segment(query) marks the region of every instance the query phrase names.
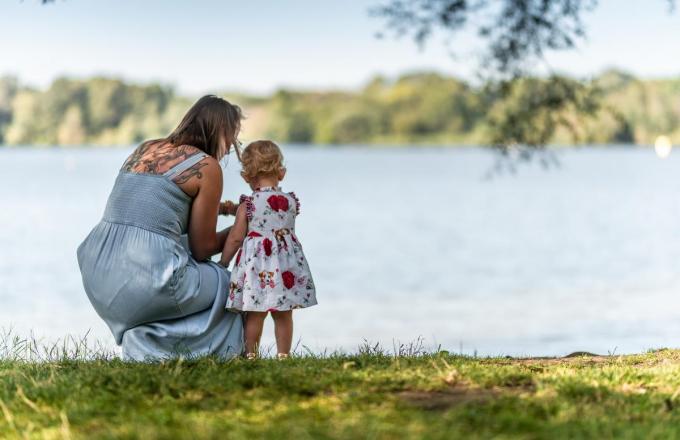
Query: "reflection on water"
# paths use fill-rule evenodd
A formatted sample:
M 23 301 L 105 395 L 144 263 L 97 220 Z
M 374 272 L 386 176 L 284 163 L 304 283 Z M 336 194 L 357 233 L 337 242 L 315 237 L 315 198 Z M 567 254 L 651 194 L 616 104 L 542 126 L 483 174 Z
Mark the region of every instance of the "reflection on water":
M 392 347 L 394 341 L 411 341 L 422 335 L 429 346 L 440 345 L 450 350 L 484 354 L 563 354 L 574 350 L 630 352 L 663 346 L 677 346 L 680 335 L 680 155 L 660 162 L 651 149 L 568 150 L 559 154 L 562 168 L 545 171 L 539 167 L 522 169 L 518 175 L 482 179 L 493 163 L 492 155 L 478 150 L 430 150 L 286 149 L 288 172 L 283 188 L 296 191 L 303 203 L 298 229 L 318 285 L 319 306 L 296 313 L 296 333 L 311 350 L 354 349 L 365 338 Z M 0 326 L 51 337 L 91 330 L 92 335 L 110 341 L 110 334 L 86 301 L 75 259 L 75 248 L 101 216 L 113 179 L 128 150 L 0 150 L 0 199 L 4 205 L 0 213 Z M 226 172 L 225 197 L 235 199 L 246 190 L 233 160 Z M 268 327 L 265 344 L 273 341 Z
M 669 156 L 672 150 L 672 143 L 669 137 L 663 135 L 658 137 L 655 141 L 654 149 L 658 157 L 664 159 Z

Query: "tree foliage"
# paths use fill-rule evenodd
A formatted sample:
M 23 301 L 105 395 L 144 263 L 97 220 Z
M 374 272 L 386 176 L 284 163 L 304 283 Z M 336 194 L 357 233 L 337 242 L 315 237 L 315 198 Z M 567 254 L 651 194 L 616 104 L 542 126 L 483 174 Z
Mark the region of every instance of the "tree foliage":
M 438 30 L 452 39 L 463 30 L 472 31 L 486 45 L 480 58 L 479 73 L 498 102 L 489 115 L 489 126 L 495 132 L 490 136 L 491 144 L 505 151 L 509 145 L 517 144 L 533 148 L 541 148 L 554 137 L 557 132 L 565 129 L 576 135 L 574 119 L 591 117 L 597 113 L 599 91 L 595 89 L 598 83 L 569 80 L 553 73 L 541 80 L 529 77 L 548 52 L 573 49 L 587 35 L 582 16 L 597 7 L 597 0 L 388 0 L 373 10 L 373 14 L 385 20 L 387 28 L 398 36 L 409 35 L 421 46 Z M 616 134 L 621 141 L 631 136 L 630 127 L 624 127 Z M 669 6 L 673 9 L 674 1 L 668 0 Z M 618 115 L 615 120 L 623 121 Z
M 680 141 L 680 79 L 642 81 L 622 72 L 608 71 L 587 83 L 564 77 L 527 77 L 477 88 L 459 79 L 428 72 L 407 74 L 395 79 L 376 77 L 358 91 L 312 92 L 280 90 L 269 96 L 222 95 L 243 107 L 247 117 L 243 124 L 242 136 L 245 141 L 267 136 L 281 142 L 331 144 L 471 144 L 496 146 L 504 151 L 522 142 L 534 149 L 540 149 L 547 144 L 597 143 L 650 143 L 660 134 L 669 135 L 675 142 Z M 195 98 L 177 95 L 173 89 L 159 84 L 130 84 L 118 79 L 98 77 L 87 79 L 59 78 L 43 91 L 23 86 L 15 77 L 0 77 L 0 143 L 19 145 L 94 145 L 132 144 L 145 139 L 166 135 L 173 129 Z
M 548 51 L 571 50 L 587 36 L 582 17 L 597 6 L 598 0 L 382 0 L 371 13 L 384 20 L 387 30 L 398 36 L 410 36 L 422 47 L 434 34 L 443 33 L 452 42 L 461 31 L 471 31 L 482 43 L 478 69 L 484 84 L 481 90 L 473 90 L 463 82 L 434 75 L 414 75 L 403 77 L 393 84 L 378 78 L 358 95 L 345 93 L 299 93 L 282 90 L 264 104 L 268 118 L 262 133 L 289 142 L 351 143 L 386 141 L 442 140 L 483 142 L 505 151 L 515 145 L 538 149 L 568 134 L 573 141 L 647 141 L 652 134 L 662 130 L 673 131 L 677 125 L 676 109 L 664 100 L 655 101 L 657 107 L 641 106 L 648 114 L 638 110 L 626 115 L 616 106 L 598 99 L 609 94 L 599 89 L 606 81 L 580 81 L 553 74 L 540 79 L 532 76 Z M 32 142 L 129 142 L 168 129 L 170 115 L 179 110 L 167 90 L 158 87 L 129 89 L 122 83 L 106 79 L 92 80 L 85 85 L 64 79 L 38 100 L 29 91 L 18 91 L 10 82 L 0 83 L 0 136 L 0 140 L 11 143 Z M 644 88 L 633 83 L 624 90 L 634 101 Z M 603 134 L 593 135 L 591 127 L 606 124 Z M 675 0 L 666 0 L 672 11 Z M 9 101 L 14 102 L 12 111 L 8 110 Z M 44 5 L 55 0 L 40 0 Z
M 0 115 L 5 114 L 4 124 L 0 123 L 0 139 L 9 144 L 81 144 L 85 143 L 108 144 L 130 143 L 138 141 L 150 134 L 168 133 L 186 108 L 172 108 L 173 114 L 167 118 L 170 100 L 178 100 L 171 88 L 153 84 L 145 86 L 127 84 L 117 79 L 98 77 L 87 80 L 78 80 L 67 78 L 57 78 L 45 92 L 19 86 L 16 78 L 0 78 Z
M 436 30 L 443 30 L 450 37 L 463 30 L 471 30 L 484 42 L 487 48 L 481 62 L 491 73 L 500 75 L 506 78 L 524 75 L 548 50 L 563 50 L 573 48 L 578 40 L 586 36 L 582 20 L 583 12 L 591 10 L 596 4 L 596 0 L 401 0 L 392 0 L 372 10 L 374 14 L 385 19 L 388 27 L 398 35 L 411 35 L 421 47 Z

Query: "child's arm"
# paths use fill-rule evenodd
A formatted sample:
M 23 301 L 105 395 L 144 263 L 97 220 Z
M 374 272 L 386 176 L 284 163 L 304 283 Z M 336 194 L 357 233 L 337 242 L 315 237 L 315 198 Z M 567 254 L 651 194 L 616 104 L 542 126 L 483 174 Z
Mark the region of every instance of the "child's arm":
M 225 243 L 220 261 L 221 265 L 228 267 L 231 260 L 242 245 L 246 235 L 248 226 L 248 222 L 246 212 L 246 208 L 245 204 L 241 204 L 238 208 L 235 215 L 235 222 L 230 231 Z

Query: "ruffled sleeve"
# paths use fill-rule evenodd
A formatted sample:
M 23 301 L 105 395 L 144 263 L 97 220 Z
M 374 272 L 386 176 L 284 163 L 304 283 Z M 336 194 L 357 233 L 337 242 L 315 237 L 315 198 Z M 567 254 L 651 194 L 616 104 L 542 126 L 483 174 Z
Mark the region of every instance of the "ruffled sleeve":
M 300 213 L 300 202 L 298 198 L 294 192 L 289 192 L 288 194 L 294 199 L 296 207 L 296 215 L 299 215 Z
M 247 220 L 250 221 L 252 220 L 254 209 L 253 199 L 252 196 L 242 195 L 241 195 L 239 200 L 239 204 L 245 204 L 246 208 L 246 212 Z

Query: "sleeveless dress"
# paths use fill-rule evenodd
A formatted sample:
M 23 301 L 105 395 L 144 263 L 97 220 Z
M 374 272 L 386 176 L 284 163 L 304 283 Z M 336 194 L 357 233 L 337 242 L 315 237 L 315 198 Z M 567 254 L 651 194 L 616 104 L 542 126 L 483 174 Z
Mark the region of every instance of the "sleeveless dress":
M 157 360 L 181 355 L 198 356 L 214 354 L 223 358 L 241 354 L 243 343 L 243 331 L 241 315 L 224 310 L 231 275 L 224 267 L 210 261 L 198 262 L 189 254 L 186 236 L 192 199 L 171 180 L 205 157 L 205 153 L 197 153 L 161 175 L 120 172 L 108 200 L 102 220 L 97 224 L 77 250 L 77 256 L 86 293 L 96 311 L 109 327 L 118 345 L 122 345 L 123 358 L 133 360 Z
M 314 282 L 300 243 L 295 233 L 295 219 L 300 210 L 300 204 L 294 193 L 284 193 L 279 188 L 267 187 L 258 189 L 250 196 L 241 195 L 241 204 L 245 203 L 248 222 L 248 232 L 241 248 L 237 254 L 233 269 L 227 308 L 232 310 L 247 311 L 284 311 L 311 306 L 317 304 Z

